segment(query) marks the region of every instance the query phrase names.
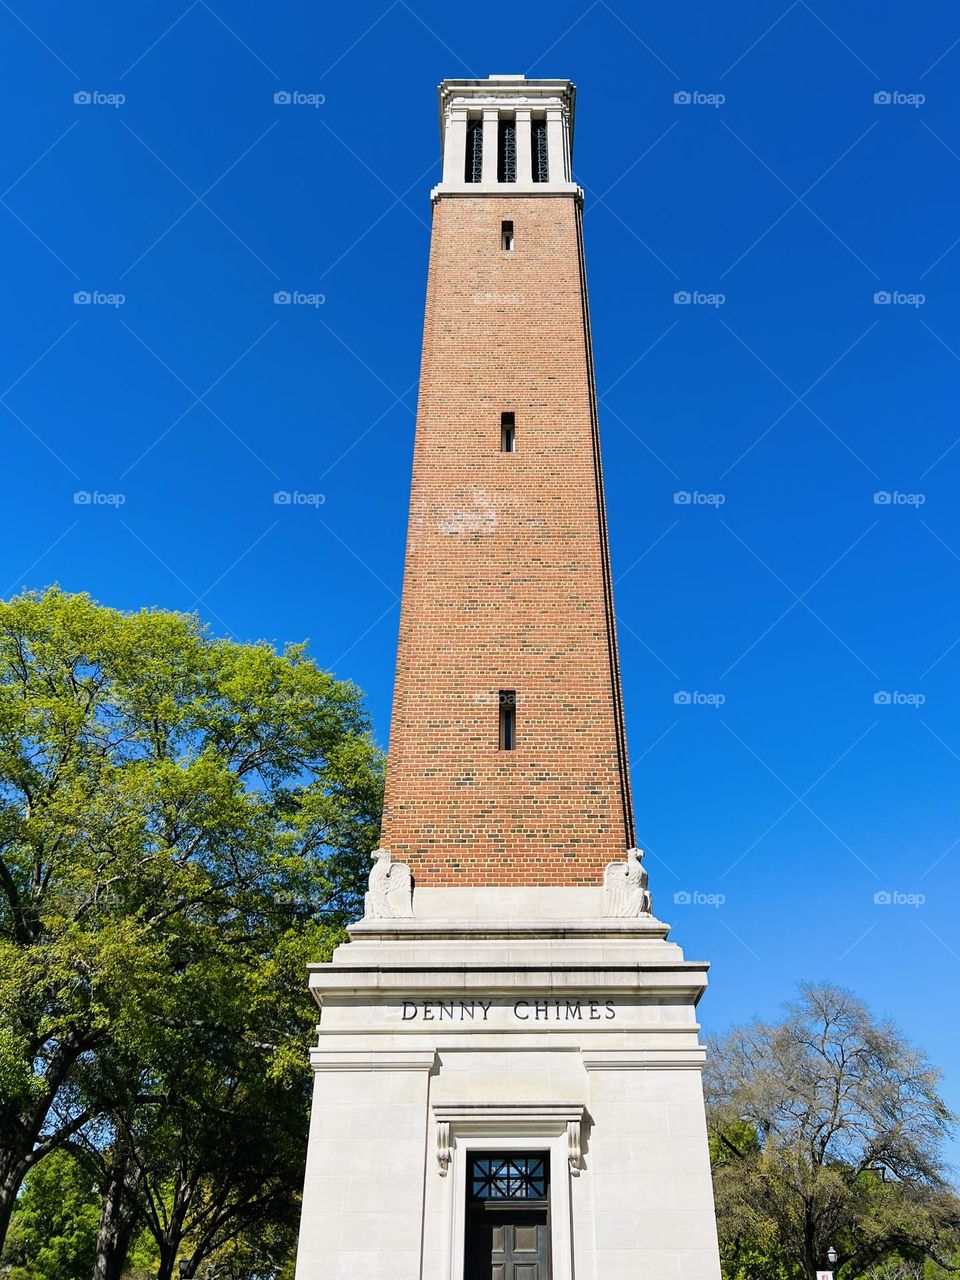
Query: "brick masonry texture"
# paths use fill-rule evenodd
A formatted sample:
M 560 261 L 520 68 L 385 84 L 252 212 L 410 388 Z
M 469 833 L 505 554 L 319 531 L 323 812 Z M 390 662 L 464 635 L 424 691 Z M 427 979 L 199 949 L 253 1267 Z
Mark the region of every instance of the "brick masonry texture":
M 607 860 L 623 857 L 633 838 L 606 544 L 579 206 L 574 196 L 440 198 L 434 208 L 414 463 L 382 845 L 410 864 L 417 884 L 435 886 L 598 885 Z M 499 750 L 499 690 L 516 690 L 516 750 Z M 516 416 L 516 452 L 501 453 L 501 414 Z M 501 221 L 514 221 L 515 249 L 501 249 Z

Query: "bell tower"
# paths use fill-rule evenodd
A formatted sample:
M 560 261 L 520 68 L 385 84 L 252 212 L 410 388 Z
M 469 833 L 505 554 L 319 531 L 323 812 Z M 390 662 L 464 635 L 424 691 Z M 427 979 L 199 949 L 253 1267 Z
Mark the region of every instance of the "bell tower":
M 311 966 L 310 986 L 320 1007 L 313 1107 L 297 1280 L 620 1280 L 719 1280 L 695 1008 L 706 985 L 706 964 L 686 961 L 656 916 L 634 834 L 610 572 L 582 231 L 582 192 L 572 179 L 575 88 L 564 79 L 445 80 L 439 91 L 443 179 L 432 193 L 433 217 L 406 561 L 381 847 L 374 856 L 364 915 L 328 964 Z
M 419 886 L 550 886 L 598 884 L 605 865 L 634 843 L 607 540 L 583 253 L 581 192 L 569 177 L 575 93 L 570 82 L 502 76 L 485 81 L 447 81 L 440 89 L 443 180 L 435 190 L 422 367 L 383 835 L 384 847 L 409 864 Z

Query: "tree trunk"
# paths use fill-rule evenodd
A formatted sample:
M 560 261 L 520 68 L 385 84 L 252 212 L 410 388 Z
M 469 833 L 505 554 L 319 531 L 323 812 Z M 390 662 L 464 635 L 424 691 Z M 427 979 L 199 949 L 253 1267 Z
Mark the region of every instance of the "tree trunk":
M 164 1242 L 159 1245 L 160 1258 L 157 1273 L 157 1280 L 173 1280 L 178 1245 Z
M 16 1200 L 18 1190 L 23 1177 L 23 1172 L 18 1177 L 12 1170 L 0 1185 L 0 1253 L 5 1241 Z
M 92 1280 L 121 1280 L 133 1231 L 139 1212 L 135 1197 L 139 1174 L 128 1153 L 120 1156 L 114 1168 L 104 1196 L 98 1232 Z

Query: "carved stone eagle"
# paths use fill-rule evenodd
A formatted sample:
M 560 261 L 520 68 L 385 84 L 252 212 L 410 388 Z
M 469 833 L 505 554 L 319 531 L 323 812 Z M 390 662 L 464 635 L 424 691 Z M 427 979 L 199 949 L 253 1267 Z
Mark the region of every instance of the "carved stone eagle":
M 370 854 L 373 864 L 368 883 L 368 890 L 365 896 L 365 918 L 409 918 L 413 916 L 412 897 L 412 879 L 409 866 L 403 862 L 392 863 L 390 851 L 380 848 Z
M 643 851 L 635 848 L 627 851 L 627 862 L 614 861 L 607 864 L 604 874 L 603 893 L 603 915 L 607 917 L 618 917 L 631 918 L 652 914 L 652 900 L 648 888 L 648 875 L 642 865 Z

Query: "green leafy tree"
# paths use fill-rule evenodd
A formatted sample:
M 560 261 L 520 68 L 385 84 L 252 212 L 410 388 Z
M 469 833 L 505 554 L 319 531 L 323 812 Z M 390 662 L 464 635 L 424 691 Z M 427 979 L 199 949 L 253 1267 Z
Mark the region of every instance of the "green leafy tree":
M 262 936 L 252 945 L 242 932 L 230 931 L 207 943 L 205 954 L 175 983 L 166 1023 L 147 1062 L 134 1072 L 129 1061 L 102 1063 L 115 1074 L 99 1084 L 103 1093 L 117 1100 L 113 1118 L 114 1143 L 99 1148 L 106 1171 L 118 1157 L 124 1170 L 132 1170 L 129 1196 L 158 1247 L 158 1280 L 168 1280 L 179 1263 L 187 1277 L 223 1268 L 225 1258 L 258 1257 L 262 1274 L 273 1273 L 294 1247 L 308 1122 L 310 1073 L 304 1069 L 304 1054 L 316 1017 L 302 988 L 306 960 L 326 958 L 342 931 L 316 923 L 289 929 L 262 953 Z
M 14 1229 L 10 1231 L 3 1257 L 10 1269 L 9 1280 L 77 1280 L 90 1275 L 94 1261 L 99 1213 L 98 1190 L 87 1170 L 71 1151 L 60 1149 L 30 1172 L 19 1199 Z
M 827 1249 L 836 1248 L 840 1280 L 865 1276 L 886 1260 L 941 1263 L 955 1252 L 960 1234 L 960 1203 L 947 1182 L 941 1148 L 955 1121 L 939 1094 L 939 1072 L 887 1022 L 878 1022 L 852 994 L 828 985 L 806 986 L 783 1022 L 773 1025 L 758 1022 L 736 1029 L 712 1045 L 705 1080 L 721 1247 L 728 1276 L 752 1280 L 779 1280 L 779 1275 L 813 1278 L 826 1264 Z
M 51 590 L 0 602 L 0 1242 L 4 1239 L 20 1185 L 40 1160 L 79 1137 L 118 1151 L 118 1107 L 152 1105 L 178 1052 L 205 1055 L 205 1008 L 197 992 L 208 978 L 217 985 L 217 967 L 231 947 L 258 983 L 277 943 L 312 926 L 336 927 L 354 912 L 367 853 L 377 839 L 382 769 L 357 689 L 319 670 L 301 646 L 243 645 L 211 637 L 194 617 L 157 611 L 123 614 L 88 599 Z M 285 1040 L 279 1054 L 292 1061 L 292 1047 Z M 132 1073 L 118 1086 L 123 1062 Z

